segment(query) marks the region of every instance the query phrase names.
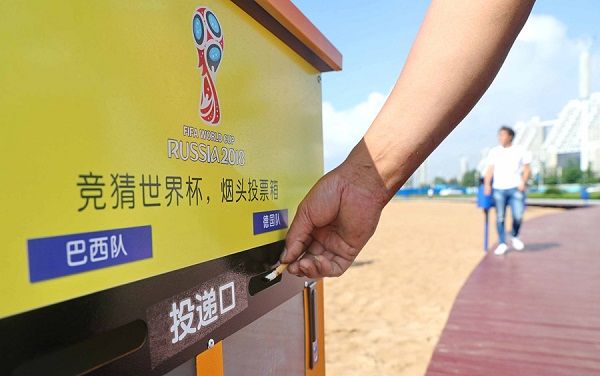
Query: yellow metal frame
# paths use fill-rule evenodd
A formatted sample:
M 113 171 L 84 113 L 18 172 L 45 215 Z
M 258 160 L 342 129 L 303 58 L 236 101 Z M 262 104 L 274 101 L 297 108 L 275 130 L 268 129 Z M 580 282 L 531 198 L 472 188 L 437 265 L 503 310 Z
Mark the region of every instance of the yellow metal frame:
M 305 328 L 305 362 L 306 376 L 325 376 L 325 349 L 324 314 L 324 292 L 323 279 L 317 281 L 316 293 L 317 317 L 317 337 L 319 353 L 318 361 L 313 369 L 309 368 L 310 360 L 310 348 L 311 344 L 309 330 L 310 326 L 309 321 L 309 304 L 308 289 L 305 289 L 304 294 L 304 306 Z
M 217 342 L 215 346 L 207 350 L 200 354 L 196 358 L 196 376 L 224 376 L 223 359 L 223 355 L 222 342 Z
M 306 376 L 325 376 L 325 354 L 324 311 L 324 294 L 323 281 L 319 280 L 316 287 L 317 311 L 317 331 L 319 354 L 319 359 L 314 368 L 310 370 L 310 348 L 311 344 L 309 330 L 310 326 L 308 288 L 303 291 L 304 307 L 304 323 L 305 331 L 304 335 L 305 351 L 304 357 L 305 363 Z M 196 364 L 197 376 L 224 376 L 222 342 L 218 342 L 215 346 L 203 352 L 196 357 Z

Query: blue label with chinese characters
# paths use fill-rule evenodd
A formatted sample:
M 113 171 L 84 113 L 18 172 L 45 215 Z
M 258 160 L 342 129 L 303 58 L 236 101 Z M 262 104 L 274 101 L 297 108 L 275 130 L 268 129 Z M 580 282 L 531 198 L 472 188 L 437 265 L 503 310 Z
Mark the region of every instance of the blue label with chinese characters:
M 270 211 L 258 212 L 253 213 L 253 230 L 255 235 L 272 231 L 283 229 L 288 227 L 288 209 L 283 209 L 281 210 L 274 210 Z
M 144 259 L 152 258 L 152 235 L 151 226 L 144 226 L 92 232 L 33 239 L 27 241 L 28 248 L 29 274 L 31 282 L 36 282 L 97 269 Z

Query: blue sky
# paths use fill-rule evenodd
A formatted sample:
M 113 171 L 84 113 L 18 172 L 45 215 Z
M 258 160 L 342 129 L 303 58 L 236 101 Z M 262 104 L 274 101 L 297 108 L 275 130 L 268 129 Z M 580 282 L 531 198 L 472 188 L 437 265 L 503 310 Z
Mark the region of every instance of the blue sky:
M 555 118 L 567 100 L 578 97 L 578 58 L 583 41 L 593 39 L 591 91 L 600 91 L 600 1 L 584 0 L 561 1 L 557 0 L 541 0 L 535 5 L 532 15 L 494 83 L 473 111 L 429 158 L 428 177 L 440 176 L 451 177 L 458 174 L 460 157 L 467 157 L 472 168 L 479 160 L 482 148 L 495 145 L 496 129 L 502 124 L 510 124 L 538 115 L 545 119 Z M 344 56 L 344 68 L 342 72 L 328 73 L 323 76 L 323 114 L 326 170 L 330 170 L 341 162 L 366 129 L 381 106 L 399 74 L 428 6 L 428 2 L 376 0 L 367 2 L 355 0 L 339 1 L 293 0 L 308 17 L 336 46 Z

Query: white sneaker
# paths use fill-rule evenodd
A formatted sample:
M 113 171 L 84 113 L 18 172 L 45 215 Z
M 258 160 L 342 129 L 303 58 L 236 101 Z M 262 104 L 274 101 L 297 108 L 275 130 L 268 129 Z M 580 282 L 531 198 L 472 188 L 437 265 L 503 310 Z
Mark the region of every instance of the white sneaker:
M 522 251 L 523 250 L 525 246 L 523 242 L 520 239 L 516 237 L 512 237 L 511 241 L 512 245 L 513 248 L 518 251 Z
M 494 254 L 497 255 L 502 255 L 506 253 L 508 249 L 508 246 L 504 243 L 500 243 L 494 251 Z

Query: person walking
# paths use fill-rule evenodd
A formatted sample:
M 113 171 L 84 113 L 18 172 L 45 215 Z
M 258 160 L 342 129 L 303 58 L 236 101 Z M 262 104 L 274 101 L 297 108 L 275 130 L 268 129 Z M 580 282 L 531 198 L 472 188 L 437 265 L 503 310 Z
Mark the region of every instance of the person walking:
M 525 245 L 518 237 L 522 222 L 525 206 L 525 192 L 530 173 L 531 154 L 521 146 L 513 144 L 515 133 L 513 129 L 507 126 L 502 126 L 498 132 L 499 145 L 491 149 L 488 156 L 486 173 L 484 179 L 485 195 L 493 194 L 496 210 L 496 222 L 498 234 L 498 245 L 494 251 L 495 255 L 504 255 L 509 249 L 506 240 L 505 222 L 506 214 L 506 208 L 510 205 L 512 217 L 511 246 L 518 251 L 524 250 Z

